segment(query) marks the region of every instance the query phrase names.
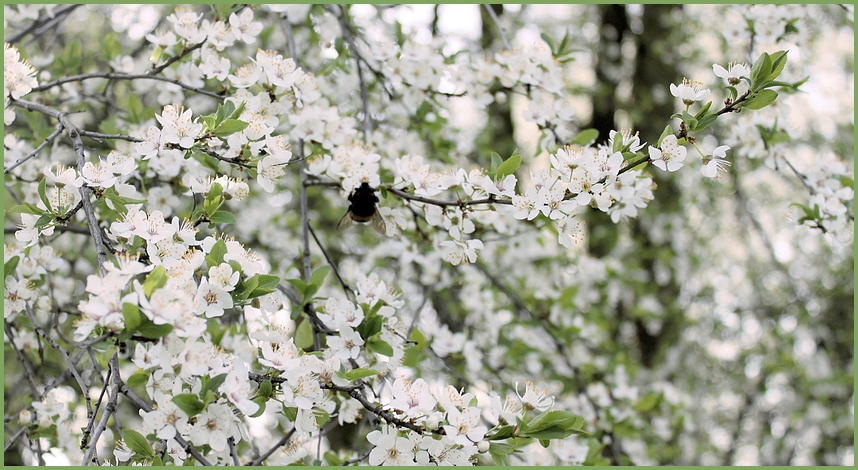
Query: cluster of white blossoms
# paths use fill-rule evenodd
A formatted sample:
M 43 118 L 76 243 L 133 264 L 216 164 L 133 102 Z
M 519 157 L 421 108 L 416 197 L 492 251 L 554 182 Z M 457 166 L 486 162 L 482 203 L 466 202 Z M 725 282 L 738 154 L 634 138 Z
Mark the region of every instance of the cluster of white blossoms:
M 26 60 L 22 60 L 19 52 L 17 48 L 7 43 L 4 44 L 4 122 L 7 126 L 15 120 L 15 112 L 9 108 L 9 98 L 18 99 L 31 91 L 34 87 L 38 86 L 38 82 L 36 78 L 36 70 Z
M 821 228 L 833 234 L 836 239 L 845 244 L 851 243 L 854 237 L 854 221 L 850 211 L 854 198 L 854 190 L 851 185 L 853 176 L 848 170 L 847 165 L 830 153 L 821 155 L 819 165 L 814 167 L 806 174 L 807 182 L 810 188 L 811 195 L 807 205 L 811 208 L 818 208 Z M 816 224 L 816 221 L 805 221 L 807 225 Z

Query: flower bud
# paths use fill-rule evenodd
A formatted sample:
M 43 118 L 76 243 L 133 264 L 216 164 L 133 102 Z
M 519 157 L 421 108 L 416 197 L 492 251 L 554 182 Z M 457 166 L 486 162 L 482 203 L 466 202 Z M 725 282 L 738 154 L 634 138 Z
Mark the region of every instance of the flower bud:
M 479 453 L 484 453 L 488 451 L 490 447 L 490 443 L 488 441 L 482 440 L 484 441 L 480 441 L 477 445 Z
M 25 425 L 31 422 L 32 417 L 31 413 L 27 410 L 25 409 L 20 412 L 19 419 L 20 423 Z

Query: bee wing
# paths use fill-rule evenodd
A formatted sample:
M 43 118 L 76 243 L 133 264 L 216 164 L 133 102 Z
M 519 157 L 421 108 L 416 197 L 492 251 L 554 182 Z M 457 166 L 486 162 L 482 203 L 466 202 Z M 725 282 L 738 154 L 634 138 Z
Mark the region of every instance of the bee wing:
M 347 229 L 352 226 L 354 222 L 351 211 L 348 211 L 340 220 L 338 223 L 337 228 L 338 231 L 343 231 Z
M 387 236 L 387 226 L 385 221 L 383 217 L 377 209 L 373 214 L 371 220 L 371 224 L 376 231 L 381 234 Z

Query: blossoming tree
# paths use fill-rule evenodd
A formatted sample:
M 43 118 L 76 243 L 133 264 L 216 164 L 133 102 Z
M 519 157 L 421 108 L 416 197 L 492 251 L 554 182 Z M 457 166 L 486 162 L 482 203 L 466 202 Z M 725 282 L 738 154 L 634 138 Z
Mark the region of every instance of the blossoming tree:
M 827 120 L 813 99 L 831 98 L 832 83 L 851 84 L 851 7 L 807 7 L 551 6 L 229 5 L 174 7 L 154 5 L 6 5 L 4 83 L 6 230 L 4 276 L 6 463 L 32 464 L 281 465 L 299 462 L 343 465 L 852 463 L 852 284 L 853 182 L 851 174 L 851 98 L 828 104 Z M 704 26 L 698 41 L 677 41 Z

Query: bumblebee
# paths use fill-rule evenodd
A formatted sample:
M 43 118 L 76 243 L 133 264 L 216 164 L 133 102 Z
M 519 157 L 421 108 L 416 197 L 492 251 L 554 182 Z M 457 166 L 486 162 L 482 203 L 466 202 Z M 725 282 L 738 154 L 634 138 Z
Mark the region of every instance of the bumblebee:
M 370 223 L 375 230 L 382 235 L 386 235 L 386 225 L 384 219 L 378 211 L 376 204 L 380 201 L 375 194 L 376 189 L 371 187 L 367 182 L 364 182 L 350 194 L 348 198 L 350 204 L 347 212 L 340 220 L 337 226 L 337 231 L 342 231 L 347 229 L 355 223 Z

